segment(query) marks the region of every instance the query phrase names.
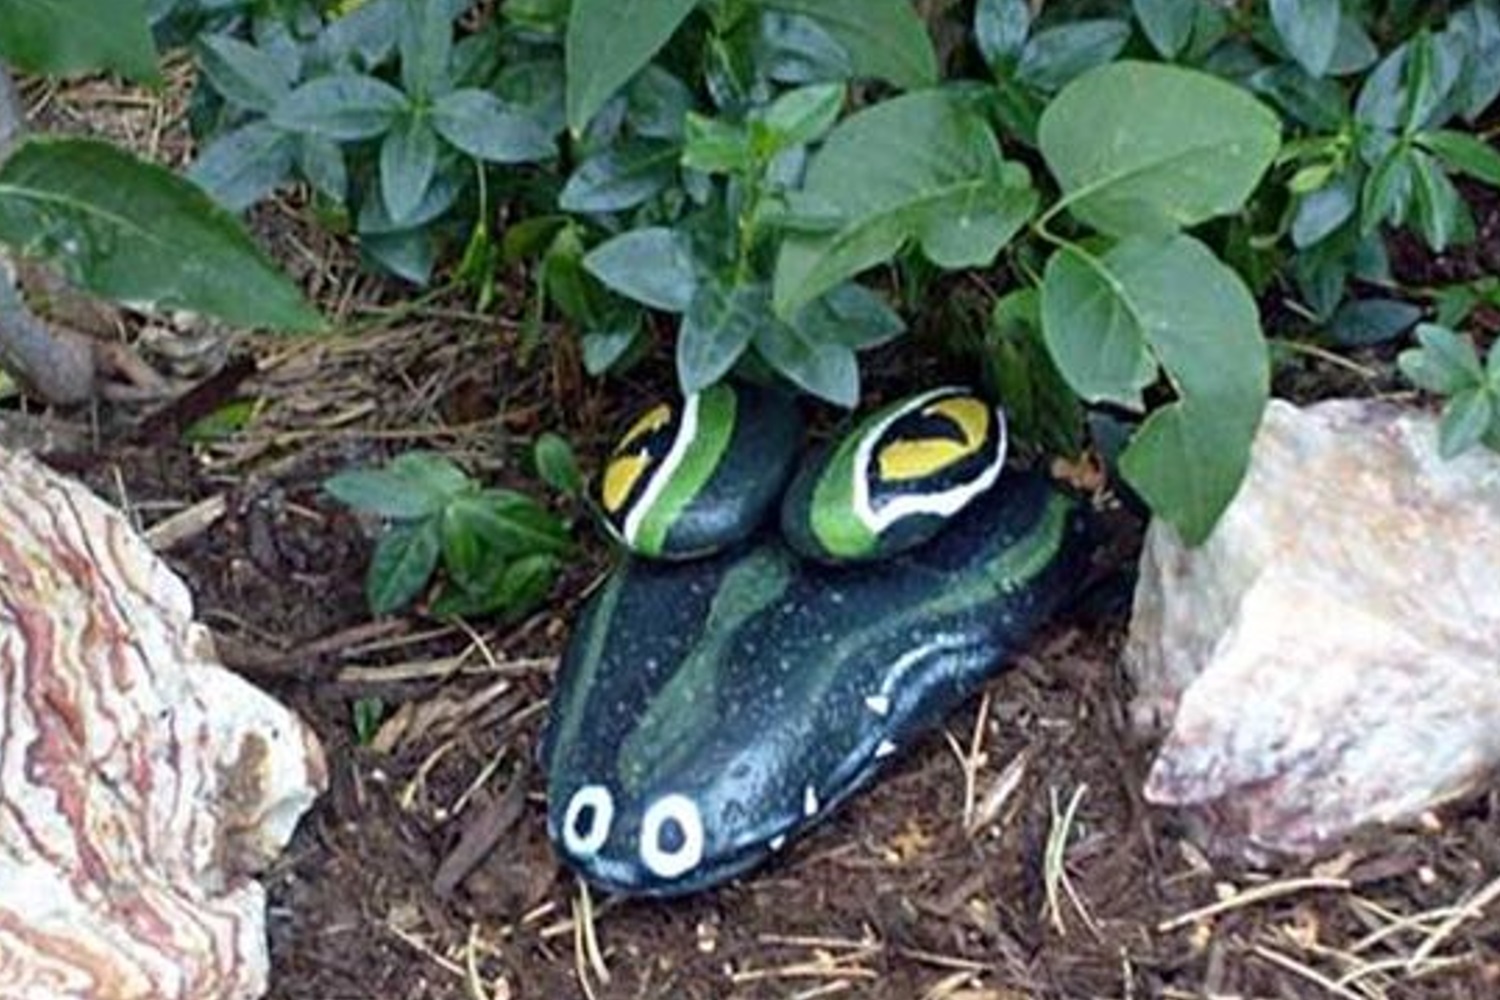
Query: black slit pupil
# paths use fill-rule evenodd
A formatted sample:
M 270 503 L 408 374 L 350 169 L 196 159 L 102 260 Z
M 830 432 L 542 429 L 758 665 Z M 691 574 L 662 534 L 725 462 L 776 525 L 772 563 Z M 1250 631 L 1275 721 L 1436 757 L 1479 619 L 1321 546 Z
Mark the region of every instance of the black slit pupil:
M 663 853 L 674 854 L 681 850 L 686 844 L 686 834 L 681 823 L 674 818 L 669 818 L 663 822 L 659 829 L 658 836 L 658 844 Z
M 593 831 L 596 819 L 596 807 L 591 804 L 586 804 L 580 808 L 575 816 L 573 825 L 575 835 L 581 839 L 587 839 Z

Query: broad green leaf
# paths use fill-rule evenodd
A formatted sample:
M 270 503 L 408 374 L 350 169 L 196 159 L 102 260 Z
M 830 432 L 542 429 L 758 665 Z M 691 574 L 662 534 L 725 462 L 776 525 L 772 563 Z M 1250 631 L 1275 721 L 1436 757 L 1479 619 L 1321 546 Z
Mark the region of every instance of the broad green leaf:
M 1347 346 L 1367 346 L 1386 342 L 1402 335 L 1421 319 L 1423 312 L 1420 307 L 1404 301 L 1378 298 L 1352 300 L 1338 309 L 1328 326 L 1329 334 L 1336 343 Z
M 845 100 L 845 87 L 840 84 L 820 84 L 798 88 L 781 95 L 766 110 L 762 122 L 774 139 L 773 148 L 777 150 L 810 143 L 823 136 L 836 122 Z
M 377 616 L 388 614 L 406 606 L 421 593 L 437 566 L 441 547 L 438 518 L 429 518 L 417 522 L 397 524 L 390 527 L 378 542 L 366 575 L 366 598 L 372 613 Z
M 848 80 L 856 75 L 849 52 L 831 33 L 810 17 L 777 10 L 765 10 L 759 19 L 758 30 L 751 44 L 751 57 L 754 65 L 771 80 L 789 85 Z
M 1039 129 L 1039 147 L 1064 193 L 1063 203 L 1079 219 L 1104 232 L 1120 237 L 1173 232 L 1237 210 L 1250 195 L 1279 151 L 1280 122 L 1273 112 L 1240 88 L 1190 69 L 1123 61 L 1093 71 L 1067 87 L 1044 112 Z
M 534 461 L 540 478 L 550 486 L 567 496 L 577 498 L 582 496 L 585 488 L 584 477 L 573 449 L 566 439 L 553 432 L 545 432 L 536 440 L 533 451 Z
M 1450 396 L 1485 384 L 1486 373 L 1471 339 L 1444 327 L 1433 324 L 1424 324 L 1418 327 L 1416 334 L 1420 347 L 1403 352 L 1398 358 L 1398 368 L 1417 387 L 1436 394 Z
M 392 128 L 407 105 L 406 95 L 390 85 L 372 76 L 345 74 L 317 78 L 295 89 L 278 102 L 270 116 L 273 123 L 292 131 L 305 131 L 343 142 L 372 138 L 383 134 Z
M 64 75 L 105 69 L 142 81 L 159 81 L 155 50 L 143 0 L 0 0 L 0 60 L 29 73 Z
M 792 321 L 793 327 L 815 343 L 837 344 L 857 351 L 880 346 L 905 333 L 905 322 L 877 293 L 852 282 L 845 282 L 802 309 Z
M 626 91 L 627 107 L 626 118 L 633 132 L 641 137 L 677 140 L 683 137 L 685 116 L 694 108 L 695 98 L 692 90 L 675 75 L 656 64 L 650 64 L 632 80 Z
M 1159 53 L 1169 59 L 1174 57 L 1188 44 L 1196 19 L 1200 0 L 1132 0 L 1133 11 L 1145 34 Z
M 1393 147 L 1375 167 L 1362 189 L 1360 222 L 1363 233 L 1372 233 L 1383 223 L 1402 224 L 1408 217 L 1416 179 L 1412 148 L 1399 145 Z
M 76 285 L 101 296 L 160 309 L 184 309 L 207 313 L 235 325 L 299 331 L 321 330 L 324 322 L 249 238 L 237 220 L 200 189 L 166 169 L 140 160 L 105 142 L 85 139 L 34 138 L 24 141 L 0 168 L 0 240 L 24 253 L 57 261 Z
M 574 134 L 580 134 L 606 101 L 653 58 L 697 5 L 697 0 L 573 0 L 565 42 L 567 122 Z
M 539 553 L 559 555 L 569 552 L 573 546 L 566 528 L 557 517 L 531 497 L 507 489 L 488 489 L 480 492 L 476 507 L 480 512 L 475 521 L 475 526 L 491 551 L 507 559 Z
M 1016 78 L 1022 82 L 1049 93 L 1063 87 L 1081 75 L 1116 58 L 1129 41 L 1130 27 L 1127 21 L 1106 18 L 1079 20 L 1061 24 L 1036 33 L 1027 43 L 1016 70 Z
M 263 120 L 258 120 L 216 138 L 203 149 L 186 174 L 188 179 L 202 188 L 229 211 L 238 213 L 248 208 L 286 181 L 296 160 L 297 138 Z
M 472 487 L 472 481 L 449 459 L 430 452 L 406 452 L 379 468 L 357 469 L 337 474 L 324 483 L 325 492 L 341 502 L 364 513 L 394 520 L 417 520 L 437 515 L 450 500 Z
M 938 58 L 924 23 L 910 0 L 752 0 L 761 6 L 804 15 L 813 20 L 847 50 L 855 76 L 877 78 L 903 89 L 913 89 L 936 84 L 939 74 Z
M 1148 374 L 1142 357 L 1148 355 L 1166 374 L 1179 399 L 1152 412 L 1120 460 L 1123 475 L 1157 514 L 1175 526 L 1191 546 L 1203 541 L 1238 488 L 1248 463 L 1249 450 L 1269 392 L 1269 362 L 1253 298 L 1239 277 L 1196 240 L 1180 235 L 1163 239 L 1129 238 L 1099 257 L 1077 247 L 1063 248 L 1049 264 L 1043 287 L 1042 317 L 1045 342 L 1061 375 L 1084 399 L 1137 405 Z M 1113 360 L 1103 365 L 1095 355 L 1103 353 Z
M 975 7 L 974 36 L 983 58 L 993 71 L 1005 72 L 1018 61 L 1030 33 L 1031 21 L 1031 9 L 1028 0 L 978 0 Z
M 690 306 L 698 287 L 698 277 L 688 241 L 679 232 L 663 227 L 648 227 L 628 231 L 601 244 L 583 258 L 584 267 L 599 280 L 616 292 L 655 309 L 677 313 L 685 312 Z
M 196 46 L 197 64 L 214 89 L 228 101 L 249 110 L 267 114 L 288 93 L 292 82 L 283 71 L 279 63 L 266 52 L 230 35 L 212 34 L 199 37 Z
M 1276 103 L 1296 121 L 1316 131 L 1337 132 L 1349 117 L 1348 97 L 1343 87 L 1332 79 L 1313 77 L 1294 63 L 1284 63 L 1255 72 L 1246 82 L 1252 89 Z
M 381 194 L 392 222 L 403 223 L 419 209 L 436 172 L 439 140 L 425 116 L 417 114 L 407 114 L 385 136 L 380 148 L 380 170 Z
M 1300 249 L 1310 247 L 1331 235 L 1353 216 L 1359 206 L 1361 175 L 1354 171 L 1348 171 L 1324 186 L 1301 197 L 1298 201 L 1293 220 L 1291 232 L 1294 246 Z
M 604 213 L 621 211 L 638 206 L 654 197 L 671 184 L 677 173 L 678 148 L 673 144 L 653 140 L 636 142 L 607 149 L 584 160 L 570 176 L 559 196 L 559 206 L 565 211 L 579 213 Z
M 1451 169 L 1490 185 L 1500 187 L 1500 154 L 1487 142 L 1471 134 L 1452 130 L 1437 130 L 1418 134 L 1415 138 L 1418 143 L 1439 157 Z
M 1328 72 L 1339 38 L 1341 16 L 1341 0 L 1270 0 L 1270 12 L 1277 32 L 1288 51 L 1306 71 L 1316 77 L 1321 77 Z
M 1444 459 L 1452 459 L 1478 445 L 1490 428 L 1495 416 L 1494 395 L 1482 388 L 1475 388 L 1456 394 L 1444 408 L 1439 427 L 1439 452 Z
M 1031 216 L 1037 198 L 1024 169 L 1004 162 L 989 124 L 962 100 L 941 91 L 922 91 L 879 104 L 846 119 L 835 128 L 809 165 L 801 199 L 818 204 L 833 225 L 820 232 L 793 232 L 785 239 L 775 270 L 775 302 L 777 313 L 785 318 L 851 276 L 892 258 L 907 241 L 917 241 L 931 260 L 945 267 L 984 266 Z
M 487 91 L 465 88 L 448 93 L 435 102 L 431 114 L 431 125 L 443 139 L 462 152 L 481 160 L 502 163 L 525 163 L 548 159 L 556 155 L 556 147 L 552 137 L 530 116 L 514 108 Z
M 676 352 L 678 377 L 684 392 L 698 392 L 717 382 L 726 375 L 743 354 L 760 328 L 766 324 L 769 313 L 765 290 L 762 286 L 744 285 L 731 288 L 720 281 L 708 281 L 700 286 L 679 327 Z
M 773 316 L 757 330 L 754 340 L 755 349 L 774 369 L 807 392 L 850 410 L 857 405 L 859 397 L 859 378 L 857 361 L 853 349 L 840 341 L 820 339 L 812 328 L 779 320 Z
M 347 200 L 348 186 L 348 169 L 342 149 L 334 140 L 307 134 L 298 137 L 296 158 L 299 169 L 315 190 L 337 203 L 342 204 Z
M 451 18 L 445 17 L 439 6 L 423 0 L 402 0 L 398 36 L 402 89 L 413 98 L 428 99 L 451 89 L 449 73 L 453 50 L 453 27 Z

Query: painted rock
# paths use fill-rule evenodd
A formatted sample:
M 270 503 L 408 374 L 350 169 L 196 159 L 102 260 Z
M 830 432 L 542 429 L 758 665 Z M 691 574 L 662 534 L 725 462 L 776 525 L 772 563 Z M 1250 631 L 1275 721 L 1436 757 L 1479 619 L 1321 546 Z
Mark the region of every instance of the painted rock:
M 933 537 L 952 518 L 997 482 L 1006 454 L 1006 429 L 1002 412 L 966 389 L 949 387 L 934 390 L 900 401 L 872 414 L 835 446 L 802 465 L 782 505 L 782 532 L 793 548 L 807 557 L 830 562 L 849 562 L 881 558 L 915 547 Z
M 610 891 L 665 896 L 697 891 L 751 869 L 865 783 L 881 765 L 971 695 L 1077 583 L 1083 524 L 1078 505 L 1037 477 L 1013 477 L 968 510 L 931 543 L 873 567 L 828 566 L 801 559 L 774 536 L 703 561 L 674 564 L 629 561 L 611 577 L 585 608 L 564 657 L 541 756 L 548 770 L 549 833 L 560 854 L 589 880 Z
M 802 425 L 793 401 L 784 394 L 754 387 L 720 384 L 676 403 L 659 403 L 636 420 L 610 454 L 601 482 L 600 499 L 608 528 L 631 551 L 651 558 L 686 559 L 713 553 L 750 536 L 764 522 L 783 492 L 800 445 Z

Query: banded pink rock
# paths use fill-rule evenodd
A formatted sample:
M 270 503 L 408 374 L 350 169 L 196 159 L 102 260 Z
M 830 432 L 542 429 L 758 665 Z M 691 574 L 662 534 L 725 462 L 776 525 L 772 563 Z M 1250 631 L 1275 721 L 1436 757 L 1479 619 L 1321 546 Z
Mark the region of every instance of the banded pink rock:
M 264 890 L 253 878 L 276 856 L 325 782 L 324 758 L 311 731 L 280 704 L 215 663 L 207 631 L 193 622 L 189 591 L 120 515 L 90 493 L 25 456 L 0 451 L 0 994 L 9 1000 L 237 1000 L 261 996 L 268 984 Z

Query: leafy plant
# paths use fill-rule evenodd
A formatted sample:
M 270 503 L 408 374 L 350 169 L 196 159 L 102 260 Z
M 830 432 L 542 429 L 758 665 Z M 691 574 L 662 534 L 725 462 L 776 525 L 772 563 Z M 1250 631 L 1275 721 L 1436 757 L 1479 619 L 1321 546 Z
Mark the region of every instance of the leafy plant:
M 227 207 L 239 212 L 296 176 L 333 204 L 347 207 L 367 253 L 386 270 L 418 283 L 426 282 L 434 265 L 441 227 L 455 220 L 488 245 L 488 166 L 544 162 L 558 155 L 554 136 L 560 127 L 560 71 L 545 64 L 520 63 L 507 74 L 498 57 L 506 39 L 494 30 L 455 42 L 453 20 L 469 7 L 471 0 L 370 0 L 353 11 L 326 20 L 309 6 L 298 19 L 266 12 L 198 37 L 195 48 L 215 111 L 207 117 L 211 139 L 189 174 Z M 477 193 L 478 207 L 465 203 Z
M 383 519 L 386 526 L 373 554 L 366 578 L 366 597 L 373 614 L 387 614 L 408 606 L 424 591 L 440 565 L 448 583 L 428 610 L 439 616 L 524 613 L 545 598 L 571 546 L 566 526 L 536 501 L 514 491 L 482 487 L 447 458 L 423 451 L 402 454 L 381 468 L 354 470 L 335 475 L 324 484 L 328 494 L 354 509 Z
M 1492 344 L 1486 360 L 1482 363 L 1471 339 L 1443 326 L 1424 324 L 1416 330 L 1419 347 L 1403 352 L 1398 359 L 1400 370 L 1414 385 L 1446 399 L 1439 427 L 1439 452 L 1446 458 L 1452 458 L 1481 444 L 1500 452 L 1500 347 Z

